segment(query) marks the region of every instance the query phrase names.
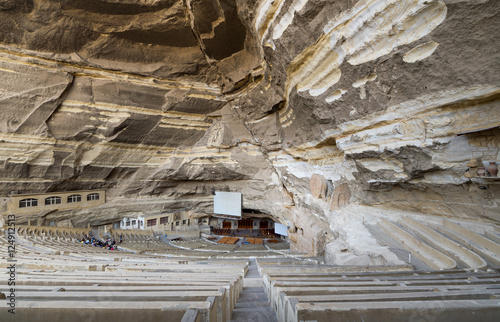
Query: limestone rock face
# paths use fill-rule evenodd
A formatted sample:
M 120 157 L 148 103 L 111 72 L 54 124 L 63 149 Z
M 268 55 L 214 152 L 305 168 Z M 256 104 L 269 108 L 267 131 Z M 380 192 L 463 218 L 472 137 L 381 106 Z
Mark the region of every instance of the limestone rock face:
M 490 222 L 499 222 L 500 180 L 464 176 L 469 159 L 500 162 L 500 91 L 499 54 L 500 4 L 494 0 L 375 0 L 328 1 L 324 0 L 118 0 L 0 0 L 0 194 L 99 189 L 107 189 L 107 203 L 94 209 L 52 212 L 45 217 L 80 225 L 108 223 L 130 215 L 186 210 L 211 213 L 213 208 L 212 190 L 241 191 L 244 209 L 267 213 L 288 227 L 290 239 L 296 249 L 322 255 L 325 249 L 342 249 L 356 243 L 354 236 L 364 233 L 362 225 L 353 222 L 370 215 L 371 209 L 409 212 Z M 368 254 L 358 247 L 359 261 L 373 263 L 396 262 L 379 249 Z M 348 255 L 338 261 L 357 262 Z

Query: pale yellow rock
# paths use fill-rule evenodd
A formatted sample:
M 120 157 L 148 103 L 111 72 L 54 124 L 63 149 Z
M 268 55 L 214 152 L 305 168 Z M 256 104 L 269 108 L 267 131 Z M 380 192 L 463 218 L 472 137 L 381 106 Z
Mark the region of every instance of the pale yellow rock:
M 325 178 L 321 175 L 317 174 L 313 174 L 311 177 L 310 182 L 310 186 L 311 194 L 316 198 L 322 198 L 324 199 L 326 194 L 327 188 L 327 183 Z
M 407 62 L 408 63 L 413 63 L 419 61 L 428 57 L 434 53 L 434 52 L 437 48 L 439 44 L 433 41 L 432 41 L 425 43 L 418 46 L 412 49 L 406 53 L 403 57 L 403 61 Z

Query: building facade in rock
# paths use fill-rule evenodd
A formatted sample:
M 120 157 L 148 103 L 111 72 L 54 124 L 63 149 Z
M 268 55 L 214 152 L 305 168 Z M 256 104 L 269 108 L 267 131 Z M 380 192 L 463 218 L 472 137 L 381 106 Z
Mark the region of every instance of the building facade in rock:
M 12 194 L 8 197 L 4 197 L 3 200 L 6 205 L 6 213 L 8 214 L 19 215 L 19 220 L 22 220 L 22 215 L 47 213 L 55 211 L 61 211 L 75 209 L 82 209 L 100 206 L 106 202 L 106 190 L 84 190 L 82 191 L 76 191 L 30 194 Z

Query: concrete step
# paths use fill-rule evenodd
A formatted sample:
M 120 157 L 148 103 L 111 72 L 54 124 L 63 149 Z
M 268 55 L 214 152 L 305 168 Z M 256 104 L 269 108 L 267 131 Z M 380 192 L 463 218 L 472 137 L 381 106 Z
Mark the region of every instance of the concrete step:
M 271 309 L 264 311 L 253 310 L 249 309 L 244 311 L 241 311 L 234 308 L 232 317 L 231 322 L 253 322 L 257 321 L 262 322 L 272 322 L 277 321 L 276 315 Z
M 244 285 L 245 285 L 233 310 L 231 322 L 253 322 L 257 321 L 262 322 L 277 322 L 277 318 L 276 314 L 271 308 L 262 283 L 262 278 L 258 272 L 256 263 L 254 259 L 252 259 L 248 268 L 248 271 L 244 280 Z
M 266 308 L 270 306 L 269 301 L 265 300 L 267 301 L 259 301 L 245 302 L 241 302 L 236 304 L 235 308 L 242 308 L 240 309 L 249 308 Z

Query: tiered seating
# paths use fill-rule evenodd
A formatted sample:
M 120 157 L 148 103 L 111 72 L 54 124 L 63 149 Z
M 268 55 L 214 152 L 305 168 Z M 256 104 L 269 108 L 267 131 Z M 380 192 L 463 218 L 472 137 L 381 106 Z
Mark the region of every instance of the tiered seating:
M 428 267 L 435 270 L 444 270 L 457 268 L 470 269 L 485 269 L 488 267 L 500 268 L 500 238 L 494 230 L 486 230 L 484 229 L 480 232 L 471 230 L 460 224 L 447 220 L 442 220 L 440 224 L 431 223 L 425 224 L 419 221 L 409 218 L 402 218 L 396 222 L 391 222 L 385 219 L 381 218 L 377 228 L 382 231 L 385 236 L 390 236 L 390 238 Z
M 48 320 L 55 321 L 115 321 L 121 319 L 125 321 L 140 320 L 195 321 L 229 321 L 231 314 L 243 285 L 243 278 L 248 266 L 248 261 L 241 260 L 215 261 L 190 261 L 188 265 L 181 265 L 188 262 L 170 258 L 119 251 L 111 251 L 78 243 L 69 230 L 61 228 L 48 229 L 22 227 L 18 231 L 16 238 L 20 244 L 16 244 L 16 311 L 15 318 L 21 321 Z M 8 279 L 0 279 L 0 298 L 5 298 Z M 1 230 L 0 249 L 7 255 L 7 242 Z M 0 321 L 6 321 L 13 317 L 6 310 L 0 310 Z M 144 241 L 132 235 L 125 241 L 131 245 L 133 237 L 139 245 Z
M 269 249 L 274 250 L 279 250 L 281 251 L 290 250 L 290 244 L 287 242 L 283 242 L 276 240 L 268 240 L 270 241 L 266 241 L 266 245 Z
M 224 244 L 214 243 L 204 248 L 205 250 L 209 250 L 220 251 L 229 252 L 234 250 L 239 247 L 238 245 L 234 244 Z
M 171 241 L 172 245 L 185 249 L 189 249 L 195 252 L 203 252 L 212 256 L 216 256 L 221 253 L 225 252 L 229 252 L 233 250 L 239 246 L 232 244 L 220 244 L 209 241 L 205 239 L 199 238 L 198 239 L 186 241 Z
M 51 314 L 56 316 L 58 321 L 91 321 L 117 320 L 122 317 L 125 321 L 136 320 L 154 320 L 159 319 L 180 321 L 191 308 L 200 316 L 202 321 L 228 321 L 242 287 L 242 273 L 228 274 L 208 273 L 201 270 L 192 273 L 138 272 L 119 273 L 113 272 L 64 273 L 60 272 L 40 273 L 21 269 L 17 273 L 16 287 L 20 291 L 16 295 L 16 318 L 26 321 L 49 318 Z M 129 312 L 123 316 L 123 311 Z
M 82 237 L 90 231 L 87 229 L 79 229 L 71 228 L 67 229 L 51 227 L 43 227 L 20 226 L 17 232 L 17 239 L 21 246 L 35 252 L 56 255 L 67 255 L 75 257 L 91 257 L 95 259 L 99 258 L 108 260 L 118 254 L 126 256 L 130 254 L 128 252 L 118 251 L 110 251 L 106 249 L 92 246 L 80 243 L 78 239 Z
M 198 249 L 203 249 L 210 246 L 214 244 L 214 243 L 208 241 L 202 238 L 195 238 L 197 239 L 185 240 L 179 240 L 171 241 L 172 245 L 173 245 L 187 249 L 193 249 L 191 250 Z
M 112 232 L 112 237 L 124 239 L 116 252 L 79 243 L 77 239 L 88 233 L 88 229 L 71 229 L 19 226 L 17 236 L 16 320 L 50 319 L 57 321 L 151 320 L 196 321 L 229 321 L 242 287 L 242 280 L 248 269 L 249 258 L 257 258 L 258 268 L 263 277 L 264 289 L 280 321 L 305 321 L 360 320 L 369 321 L 410 320 L 418 317 L 463 321 L 475 320 L 496 321 L 500 313 L 500 272 L 493 267 L 500 262 L 500 235 L 497 229 L 471 231 L 464 226 L 450 221 L 444 221 L 442 225 L 423 224 L 416 220 L 405 218 L 395 222 L 381 220 L 378 229 L 387 231 L 395 243 L 399 242 L 435 272 L 414 270 L 413 263 L 399 266 L 343 267 L 318 264 L 319 258 L 302 258 L 290 251 L 287 243 L 264 241 L 247 238 L 248 244 L 230 244 L 236 237 L 224 237 L 220 244 L 199 238 L 177 241 L 167 244 L 146 231 Z M 0 257 L 6 258 L 8 254 L 6 237 L 0 235 Z M 0 292 L 5 293 L 8 279 L 0 280 Z M 0 321 L 12 317 L 0 310 Z M 0 267 L 7 267 L 7 261 L 0 261 Z
M 223 253 L 218 255 L 217 258 L 251 258 L 271 257 L 273 258 L 278 257 L 284 257 L 285 255 L 267 250 L 263 251 L 247 251 L 236 249 L 235 251 L 227 253 Z
M 153 235 L 151 231 L 142 231 L 132 230 L 128 231 L 124 230 L 112 230 L 111 233 L 112 237 L 116 240 L 120 240 L 120 234 L 122 237 L 122 243 L 118 244 L 118 248 L 130 251 L 131 252 L 157 256 L 180 257 L 186 257 L 192 259 L 206 259 L 216 254 L 216 252 L 198 251 L 190 251 L 190 247 L 183 247 L 181 243 L 172 242 L 171 244 L 166 244 Z
M 349 321 L 353 320 L 376 321 L 400 321 L 429 316 L 436 320 L 443 319 L 457 321 L 495 321 L 500 313 L 500 273 L 497 271 L 489 273 L 482 272 L 474 273 L 464 271 L 434 272 L 399 272 L 376 271 L 377 267 L 370 267 L 371 273 L 362 272 L 367 268 L 352 268 L 312 265 L 299 265 L 295 262 L 288 265 L 275 265 L 271 262 L 259 259 L 259 268 L 264 278 L 264 285 L 272 306 L 278 315 L 278 321 Z
M 243 244 L 236 250 L 237 252 L 248 251 L 267 251 L 267 248 L 262 244 Z

